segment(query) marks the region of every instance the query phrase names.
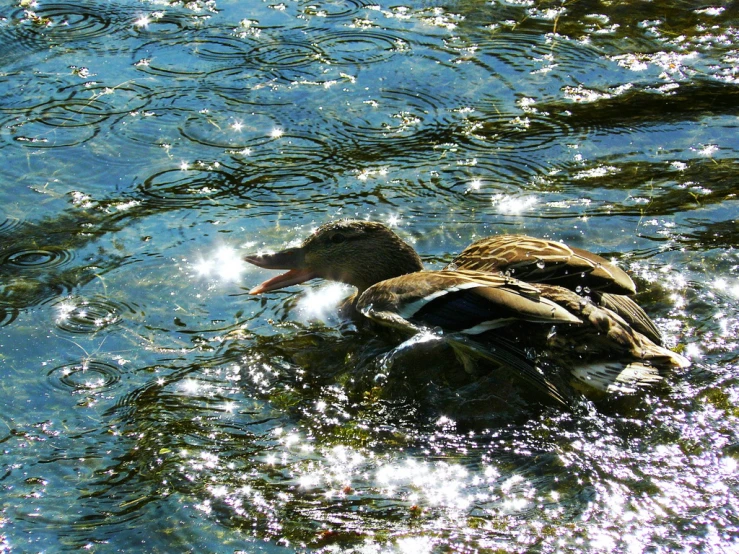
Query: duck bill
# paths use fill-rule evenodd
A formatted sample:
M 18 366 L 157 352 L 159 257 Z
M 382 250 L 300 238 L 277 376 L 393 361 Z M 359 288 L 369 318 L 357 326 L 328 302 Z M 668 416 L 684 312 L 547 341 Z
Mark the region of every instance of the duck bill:
M 267 269 L 289 269 L 287 272 L 267 280 L 250 290 L 248 293 L 254 295 L 280 289 L 305 282 L 316 277 L 316 272 L 301 267 L 304 263 L 304 255 L 301 249 L 297 248 L 291 248 L 274 254 L 256 255 L 245 256 L 243 260 L 259 267 Z

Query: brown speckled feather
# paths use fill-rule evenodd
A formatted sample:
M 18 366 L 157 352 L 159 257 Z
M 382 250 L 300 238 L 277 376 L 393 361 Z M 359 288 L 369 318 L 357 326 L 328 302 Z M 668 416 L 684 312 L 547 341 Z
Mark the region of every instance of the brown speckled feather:
M 636 330 L 643 334 L 658 345 L 662 345 L 662 336 L 660 331 L 654 323 L 640 306 L 633 300 L 627 296 L 602 293 L 593 295 L 593 298 L 599 306 L 609 309 L 621 317 Z
M 585 322 L 581 331 L 576 329 L 554 334 L 549 340 L 549 345 L 587 357 L 602 356 L 612 359 L 619 359 L 646 362 L 657 367 L 668 368 L 685 368 L 690 363 L 683 357 L 654 343 L 646 336 L 633 328 L 624 318 L 609 309 L 596 305 L 590 300 L 562 287 L 543 284 L 538 284 L 542 295 L 574 314 Z
M 578 287 L 618 294 L 634 294 L 636 289 L 633 281 L 624 271 L 598 255 L 553 241 L 521 235 L 500 235 L 479 240 L 470 245 L 454 259 L 447 269 L 467 269 L 494 273 L 501 272 L 528 282 L 541 282 L 563 286 L 574 290 Z

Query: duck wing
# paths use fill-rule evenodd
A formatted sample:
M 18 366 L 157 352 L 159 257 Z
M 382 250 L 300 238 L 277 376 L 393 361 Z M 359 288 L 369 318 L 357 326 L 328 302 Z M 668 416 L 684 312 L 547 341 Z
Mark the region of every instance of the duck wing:
M 459 254 L 447 268 L 457 270 L 461 269 L 495 273 L 500 272 L 528 282 L 539 282 L 557 285 L 575 290 L 588 288 L 594 290 L 616 294 L 634 294 L 636 289 L 632 279 L 622 270 L 604 258 L 588 251 L 566 245 L 558 242 L 522 235 L 501 235 L 476 241 Z
M 506 325 L 514 321 L 522 321 L 542 323 L 564 323 L 581 324 L 581 320 L 559 304 L 541 295 L 538 287 L 498 274 L 462 270 L 458 271 L 422 271 L 386 280 L 372 286 L 359 297 L 356 308 L 365 316 L 384 325 L 416 331 L 423 327 L 440 328 L 445 331 L 475 334 Z

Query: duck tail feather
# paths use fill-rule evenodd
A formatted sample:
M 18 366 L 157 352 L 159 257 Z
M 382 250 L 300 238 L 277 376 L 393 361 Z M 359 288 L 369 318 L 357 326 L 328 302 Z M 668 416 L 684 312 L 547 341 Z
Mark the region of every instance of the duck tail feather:
M 582 366 L 573 367 L 570 372 L 576 380 L 602 392 L 608 393 L 633 394 L 662 382 L 662 377 L 657 367 L 640 362 L 632 362 L 628 363 L 615 361 L 608 361 L 601 363 L 594 363 Z

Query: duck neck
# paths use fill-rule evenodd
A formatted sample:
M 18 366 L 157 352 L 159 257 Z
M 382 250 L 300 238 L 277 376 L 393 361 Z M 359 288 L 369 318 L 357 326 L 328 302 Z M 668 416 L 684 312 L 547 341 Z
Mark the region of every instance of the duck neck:
M 370 254 L 372 258 L 362 268 L 358 268 L 353 285 L 357 286 L 357 298 L 368 288 L 382 281 L 403 275 L 423 270 L 423 265 L 420 258 L 413 248 L 401 241 L 400 247 L 391 251 L 385 251 L 378 249 Z

